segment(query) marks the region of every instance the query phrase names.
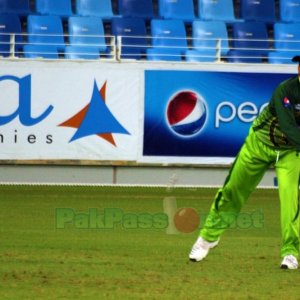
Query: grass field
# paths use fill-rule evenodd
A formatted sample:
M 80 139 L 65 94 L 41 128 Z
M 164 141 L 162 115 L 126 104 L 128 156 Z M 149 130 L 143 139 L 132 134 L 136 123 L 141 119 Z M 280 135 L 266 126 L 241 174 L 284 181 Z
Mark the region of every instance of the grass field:
M 243 209 L 247 215 L 259 210 L 263 216 L 263 226 L 254 226 L 230 229 L 224 234 L 218 247 L 201 263 L 192 263 L 188 261 L 188 254 L 197 235 L 197 230 L 191 233 L 167 234 L 162 222 L 157 222 L 156 227 L 149 228 L 154 217 L 163 213 L 163 198 L 172 196 L 176 198 L 178 207 L 193 207 L 201 215 L 207 213 L 216 189 L 199 189 L 178 188 L 168 191 L 163 188 L 86 187 L 0 186 L 0 254 L 0 299 L 275 299 L 300 299 L 300 270 L 280 270 L 280 249 L 279 204 L 276 190 L 257 190 Z M 96 228 L 85 220 L 90 208 L 97 209 L 99 213 L 112 208 L 127 217 L 121 222 L 101 228 L 101 221 Z M 70 217 L 70 211 L 74 212 L 74 222 L 70 222 L 63 228 L 58 228 L 58 217 Z M 142 214 L 148 216 L 139 226 L 134 221 L 134 217 Z M 69 208 L 68 212 L 58 216 L 61 208 Z

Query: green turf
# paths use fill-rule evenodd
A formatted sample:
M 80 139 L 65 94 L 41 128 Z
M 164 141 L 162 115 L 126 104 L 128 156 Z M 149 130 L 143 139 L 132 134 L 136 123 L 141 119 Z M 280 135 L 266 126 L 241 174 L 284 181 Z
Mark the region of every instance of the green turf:
M 64 229 L 56 229 L 56 208 L 70 208 L 79 213 L 87 213 L 89 208 L 97 208 L 100 212 L 107 208 L 121 208 L 124 214 L 130 213 L 135 215 L 146 213 L 151 216 L 158 213 L 163 213 L 163 198 L 171 196 L 176 198 L 178 207 L 191 207 L 196 209 L 200 215 L 206 213 L 211 203 L 215 189 L 174 189 L 170 191 L 160 188 L 56 187 L 0 186 L 0 255 L 0 299 L 275 299 L 300 299 L 299 285 L 300 279 L 300 270 L 279 270 L 280 261 L 279 252 L 280 248 L 279 207 L 277 190 L 257 190 L 242 211 L 248 214 L 259 210 L 264 216 L 264 225 L 258 229 L 254 227 L 229 229 L 223 236 L 219 246 L 210 253 L 206 260 L 200 263 L 190 263 L 187 258 L 191 247 L 197 235 L 197 231 L 187 234 L 166 234 L 166 229 L 144 228 L 127 229 L 120 224 L 111 229 L 80 229 L 70 224 Z

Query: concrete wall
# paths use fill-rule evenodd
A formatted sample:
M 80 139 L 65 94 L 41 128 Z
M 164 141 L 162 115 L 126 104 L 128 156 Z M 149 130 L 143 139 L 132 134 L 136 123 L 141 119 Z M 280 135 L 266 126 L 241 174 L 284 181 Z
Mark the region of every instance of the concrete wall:
M 26 183 L 30 184 L 34 183 L 41 184 L 84 184 L 109 185 L 113 184 L 130 185 L 142 185 L 177 186 L 221 186 L 223 183 L 228 173 L 229 168 L 195 167 L 187 167 L 163 166 L 160 167 L 148 166 L 56 166 L 46 165 L 42 166 L 34 165 L 2 165 L 0 168 L 0 183 L 15 183 L 22 184 Z M 274 187 L 274 170 L 269 170 L 265 175 L 259 187 Z

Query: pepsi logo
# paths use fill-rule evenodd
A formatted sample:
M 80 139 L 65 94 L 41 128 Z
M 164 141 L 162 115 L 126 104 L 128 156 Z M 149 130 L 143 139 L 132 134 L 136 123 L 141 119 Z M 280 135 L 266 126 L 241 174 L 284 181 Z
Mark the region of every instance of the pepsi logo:
M 168 102 L 166 114 L 167 123 L 172 131 L 177 134 L 184 137 L 188 137 L 193 136 L 199 133 L 204 126 L 207 118 L 207 112 L 206 105 L 204 101 L 199 95 L 192 91 L 180 91 L 174 96 L 172 96 Z

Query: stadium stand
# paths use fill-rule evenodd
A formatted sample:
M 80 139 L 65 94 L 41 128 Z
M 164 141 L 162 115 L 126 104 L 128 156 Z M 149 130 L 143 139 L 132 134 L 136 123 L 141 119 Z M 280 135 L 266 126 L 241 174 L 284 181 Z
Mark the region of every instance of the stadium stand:
M 194 4 L 193 0 L 176 0 L 178 1 L 170 0 L 159 0 L 158 4 L 159 12 L 159 16 L 166 19 L 179 19 L 183 20 L 187 22 L 192 22 L 195 18 L 194 8 Z
M 96 0 L 76 0 L 76 13 L 81 16 L 93 16 L 102 18 L 104 20 L 110 20 L 114 16 L 112 8 L 112 4 L 111 0 L 100 0 L 102 1 Z
M 284 22 L 300 22 L 300 0 L 280 0 L 279 3 L 279 16 L 281 21 Z
M 119 14 L 124 17 L 138 17 L 150 20 L 154 17 L 154 8 L 152 0 L 118 0 L 118 4 Z
M 89 53 L 95 53 L 95 48 L 98 52 L 106 52 L 108 49 L 105 39 L 103 22 L 101 18 L 97 17 L 89 17 L 73 16 L 68 19 L 69 39 L 70 45 L 78 48 L 75 53 L 79 57 L 82 52 L 83 48 L 81 47 L 88 47 L 85 49 L 91 48 Z M 68 51 L 68 57 L 70 57 L 70 51 Z
M 233 0 L 224 0 L 220 1 L 212 0 L 199 0 L 198 5 L 198 15 L 201 20 L 219 20 L 224 21 L 230 23 L 235 22 L 237 21 L 234 12 Z
M 140 18 L 113 18 L 111 24 L 111 31 L 112 35 L 120 37 L 120 42 L 119 46 L 120 54 L 120 58 L 135 59 L 141 59 L 145 55 L 147 44 L 147 37 L 146 39 L 147 34 L 146 25 L 144 19 Z
M 72 9 L 72 5 L 71 0 L 35 0 L 35 8 L 36 12 L 42 15 L 55 15 L 66 18 L 67 17 L 71 16 L 73 14 Z
M 64 32 L 61 18 L 58 16 L 48 16 L 32 15 L 28 15 L 27 20 L 28 44 L 42 45 L 47 46 L 45 45 L 55 46 L 58 51 L 64 51 L 65 46 L 64 37 Z
M 18 15 L 12 14 L 6 14 L 4 15 L 0 15 L 0 54 L 1 56 L 6 57 L 14 55 L 15 54 L 10 52 L 14 51 L 18 55 L 22 49 L 22 45 L 23 39 L 21 35 L 21 23 Z M 15 46 L 12 46 L 12 50 L 10 45 L 11 43 L 12 34 L 16 34 L 14 36 L 14 42 Z
M 1 37 L 0 54 L 4 57 L 22 56 L 23 44 L 25 40 L 24 57 L 45 57 L 53 47 L 46 48 L 48 44 L 57 47 L 58 54 L 54 53 L 53 57 L 76 59 L 96 59 L 104 53 L 114 55 L 116 48 L 119 59 L 180 60 L 206 62 L 216 62 L 220 61 L 235 62 L 254 62 L 289 63 L 291 53 L 298 54 L 300 40 L 299 36 L 300 12 L 300 0 L 162 0 L 4 0 L 0 0 L 0 29 Z M 156 23 L 163 21 L 182 21 L 180 30 L 168 27 L 164 32 L 154 28 Z M 77 25 L 73 28 L 69 18 L 85 18 L 85 25 Z M 99 26 L 89 24 L 94 22 L 94 18 L 98 18 Z M 11 44 L 14 40 L 9 37 L 15 37 L 15 46 Z M 295 23 L 295 27 L 291 26 L 283 26 Z M 4 17 L 7 13 L 13 17 Z M 109 33 L 114 37 L 108 38 Z M 8 35 L 13 32 L 17 35 Z
M 242 23 L 237 23 L 233 24 L 232 31 L 232 49 L 228 53 L 228 61 L 231 62 L 255 62 L 253 63 L 263 62 L 264 58 L 266 58 L 269 50 L 268 33 L 266 24 L 262 22 L 244 22 Z
M 197 20 L 192 23 L 192 44 L 193 50 L 186 50 L 186 61 L 199 61 L 214 62 L 221 59 L 222 56 L 226 56 L 229 50 L 228 34 L 227 29 L 225 22 L 219 21 L 201 21 Z
M 246 21 L 257 21 L 262 22 L 271 23 L 275 22 L 275 0 L 240 0 L 240 13 L 241 19 L 243 19 Z
M 20 16 L 26 16 L 31 13 L 30 6 L 30 1 L 28 0 L 0 0 L 0 14 L 6 13 L 11 14 L 16 14 Z
M 57 52 L 57 47 L 50 45 L 44 45 L 26 44 L 28 45 L 24 45 L 24 57 L 27 58 L 34 58 L 53 59 L 58 59 L 59 57 L 58 50 Z
M 269 63 L 291 63 L 290 58 L 295 55 L 300 55 L 300 31 L 298 23 L 275 23 L 274 26 L 274 51 L 269 53 Z
M 151 22 L 151 42 L 152 48 L 147 50 L 147 60 L 181 60 L 182 57 L 187 49 L 187 39 L 185 26 L 183 20 L 163 20 L 153 19 Z

